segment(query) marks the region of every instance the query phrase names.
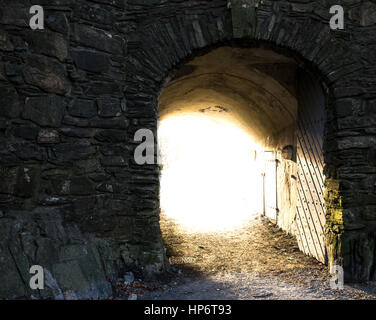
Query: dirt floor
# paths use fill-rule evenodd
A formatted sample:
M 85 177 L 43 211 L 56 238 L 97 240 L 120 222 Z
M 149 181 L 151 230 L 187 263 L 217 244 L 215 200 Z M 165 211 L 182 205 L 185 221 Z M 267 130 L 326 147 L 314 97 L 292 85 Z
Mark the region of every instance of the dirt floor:
M 330 288 L 330 275 L 325 265 L 299 251 L 296 240 L 265 219 L 253 220 L 241 229 L 231 232 L 211 234 L 190 233 L 174 223 L 170 218 L 161 215 L 161 226 L 168 257 L 172 267 L 170 277 L 159 285 L 152 285 L 144 290 L 140 284 L 134 283 L 128 293 L 136 294 L 138 299 L 154 300 L 185 299 L 281 299 L 285 300 L 298 299 L 376 299 L 376 282 L 362 284 L 347 284 L 343 290 L 334 290 Z

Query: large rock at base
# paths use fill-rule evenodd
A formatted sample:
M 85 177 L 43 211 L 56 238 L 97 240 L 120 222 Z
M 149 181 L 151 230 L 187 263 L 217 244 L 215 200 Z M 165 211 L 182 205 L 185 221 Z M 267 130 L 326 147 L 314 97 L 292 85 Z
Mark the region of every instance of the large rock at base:
M 53 208 L 40 208 L 30 212 L 22 211 L 5 213 L 0 219 L 0 299 L 16 299 L 33 297 L 39 299 L 106 299 L 112 295 L 112 287 L 106 278 L 117 278 L 121 266 L 118 262 L 122 260 L 118 249 L 103 239 L 88 238 L 80 232 L 76 226 L 64 223 L 64 210 Z M 45 278 L 45 290 L 30 290 L 29 285 L 30 275 L 29 270 L 32 265 L 39 265 L 43 267 Z
M 14 263 L 14 260 L 8 248 L 1 243 L 0 246 L 0 297 L 5 298 L 12 299 L 20 297 L 25 297 L 28 293 L 26 288 L 18 271 Z M 1 225 L 0 228 L 1 231 Z

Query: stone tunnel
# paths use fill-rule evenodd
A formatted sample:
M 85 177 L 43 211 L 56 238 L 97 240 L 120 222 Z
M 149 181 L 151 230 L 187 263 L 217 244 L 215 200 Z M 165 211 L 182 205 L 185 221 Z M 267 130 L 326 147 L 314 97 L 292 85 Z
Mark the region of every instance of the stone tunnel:
M 28 286 L 31 265 L 43 265 L 48 288 L 38 293 L 41 298 L 62 298 L 67 290 L 77 298 L 105 298 L 111 295 L 110 279 L 114 279 L 130 270 L 141 270 L 146 276 L 161 273 L 168 267 L 159 223 L 160 211 L 160 168 L 159 163 L 140 165 L 135 162 L 134 153 L 139 144 L 134 138 L 138 129 L 149 129 L 157 136 L 159 120 L 183 112 L 201 115 L 216 114 L 236 122 L 256 138 L 269 154 L 269 166 L 279 184 L 274 197 L 263 208 L 263 213 L 288 233 L 296 237 L 300 250 L 331 267 L 335 265 L 343 266 L 346 282 L 375 280 L 376 212 L 376 119 L 376 37 L 376 4 L 371 1 L 336 1 L 345 7 L 345 30 L 332 30 L 329 26 L 331 1 L 289 0 L 270 1 L 266 0 L 184 0 L 38 0 L 0 0 L 0 284 L 0 299 L 36 296 Z M 45 29 L 33 31 L 29 25 L 31 5 L 42 5 L 45 11 Z

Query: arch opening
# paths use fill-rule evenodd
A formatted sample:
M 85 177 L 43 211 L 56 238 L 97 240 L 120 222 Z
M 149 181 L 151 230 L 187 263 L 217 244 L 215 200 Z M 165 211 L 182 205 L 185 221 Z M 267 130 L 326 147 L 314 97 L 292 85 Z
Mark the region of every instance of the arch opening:
M 257 216 L 262 210 L 262 179 L 261 175 L 262 167 L 262 161 L 260 157 L 262 148 L 247 131 L 236 125 L 236 122 L 231 122 L 219 116 L 207 116 L 191 114 L 182 114 L 169 117 L 163 120 L 159 127 L 159 137 L 163 166 L 161 178 L 161 190 L 160 195 L 162 212 L 184 226 L 189 230 L 201 232 L 210 232 L 230 230 L 238 228 L 251 219 Z
M 162 157 L 161 188 L 160 192 L 162 233 L 170 232 L 165 226 L 164 219 L 170 220 L 190 231 L 208 233 L 239 230 L 260 217 L 264 217 L 295 238 L 301 251 L 325 264 L 327 259 L 325 244 L 325 223 L 323 157 L 324 114 L 325 104 L 324 93 L 317 79 L 299 66 L 295 60 L 268 49 L 223 46 L 196 57 L 179 68 L 164 88 L 159 99 L 159 125 L 158 136 Z

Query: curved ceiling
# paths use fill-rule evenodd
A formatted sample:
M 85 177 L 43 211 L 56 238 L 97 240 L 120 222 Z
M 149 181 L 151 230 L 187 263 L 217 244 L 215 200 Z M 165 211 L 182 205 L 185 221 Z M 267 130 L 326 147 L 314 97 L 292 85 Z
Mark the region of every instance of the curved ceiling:
M 297 102 L 295 94 L 296 64 L 292 59 L 287 58 L 269 50 L 250 48 L 221 47 L 201 56 L 197 57 L 177 70 L 174 77 L 165 87 L 159 99 L 159 111 L 160 119 L 181 113 L 197 113 L 205 115 L 213 115 L 227 120 L 236 121 L 255 137 L 262 139 L 275 134 L 292 124 L 297 116 Z

